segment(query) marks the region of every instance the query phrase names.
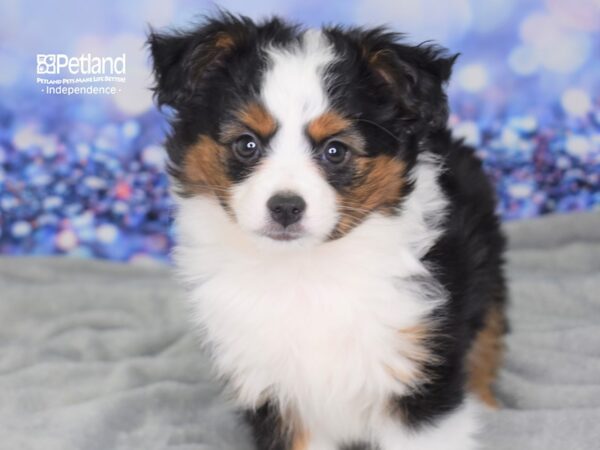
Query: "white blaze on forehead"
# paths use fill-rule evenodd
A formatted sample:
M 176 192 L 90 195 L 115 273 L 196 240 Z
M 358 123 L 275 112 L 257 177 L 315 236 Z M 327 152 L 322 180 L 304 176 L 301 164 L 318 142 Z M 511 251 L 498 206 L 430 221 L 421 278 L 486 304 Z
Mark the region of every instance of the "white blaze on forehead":
M 335 59 L 331 45 L 320 31 L 310 30 L 303 35 L 301 41 L 290 47 L 272 47 L 267 50 L 269 63 L 263 79 L 261 94 L 263 103 L 278 123 L 277 131 L 270 141 L 268 150 L 260 165 L 248 178 L 233 189 L 232 206 L 241 227 L 257 233 L 270 223 L 270 215 L 266 205 L 270 197 L 281 191 L 291 191 L 303 198 L 307 206 L 301 223 L 308 236 L 322 239 L 330 233 L 337 221 L 336 197 L 335 192 L 323 175 L 314 159 L 311 143 L 305 132 L 307 123 L 327 111 L 329 106 L 324 79 L 326 67 Z
M 307 122 L 326 111 L 328 106 L 328 101 L 324 83 L 324 73 L 327 65 L 333 61 L 334 53 L 331 45 L 321 31 L 312 29 L 305 32 L 300 43 L 290 48 L 271 47 L 268 51 L 270 63 L 264 77 L 262 91 L 262 98 L 266 106 L 279 122 L 281 130 L 285 133 L 291 128 L 302 133 Z

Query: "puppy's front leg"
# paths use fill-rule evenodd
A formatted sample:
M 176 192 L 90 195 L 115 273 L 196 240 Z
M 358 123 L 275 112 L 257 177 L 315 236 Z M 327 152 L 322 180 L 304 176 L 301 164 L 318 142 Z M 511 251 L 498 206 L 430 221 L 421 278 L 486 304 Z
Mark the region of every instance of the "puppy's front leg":
M 268 402 L 256 410 L 248 410 L 244 412 L 246 421 L 251 428 L 256 450 L 290 450 L 292 447 L 292 440 L 289 431 L 286 427 L 278 410 L 275 406 Z
M 249 410 L 245 412 L 246 421 L 250 425 L 254 439 L 256 450 L 339 450 L 338 446 L 331 440 L 322 436 L 317 433 L 308 431 L 284 418 L 278 409 L 272 403 L 268 402 L 256 410 Z

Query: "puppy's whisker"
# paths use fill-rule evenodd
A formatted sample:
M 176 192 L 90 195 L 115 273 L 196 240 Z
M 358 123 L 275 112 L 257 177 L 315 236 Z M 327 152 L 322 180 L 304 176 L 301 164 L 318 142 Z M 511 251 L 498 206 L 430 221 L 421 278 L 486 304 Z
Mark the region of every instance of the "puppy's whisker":
M 342 207 L 340 209 L 343 211 L 349 211 L 358 212 L 366 214 L 373 212 L 373 210 L 366 209 L 362 208 L 359 208 L 348 205 L 341 204 Z
M 194 183 L 186 182 L 185 185 L 188 186 L 207 189 L 220 192 L 229 193 L 232 191 L 228 188 L 224 188 L 221 186 L 212 185 L 203 183 Z
M 387 134 L 394 139 L 399 142 L 402 142 L 400 138 L 399 138 L 392 132 L 386 128 L 379 124 L 373 121 L 367 119 L 357 118 L 358 119 L 354 119 L 358 122 L 362 122 L 376 127 Z

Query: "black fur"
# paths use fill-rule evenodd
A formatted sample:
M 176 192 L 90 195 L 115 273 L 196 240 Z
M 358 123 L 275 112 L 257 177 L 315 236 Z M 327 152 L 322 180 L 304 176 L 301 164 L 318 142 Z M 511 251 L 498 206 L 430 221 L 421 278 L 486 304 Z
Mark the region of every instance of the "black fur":
M 387 153 L 402 159 L 410 172 L 415 165 L 419 154 L 426 150 L 437 155 L 445 167 L 438 181 L 450 203 L 441 238 L 423 259 L 450 295 L 449 302 L 434 313 L 439 328 L 429 344 L 442 361 L 425 368 L 431 380 L 406 397 L 392 399 L 398 418 L 414 429 L 431 424 L 460 405 L 465 397 L 465 359 L 475 335 L 482 326 L 485 314 L 494 304 L 503 310 L 506 294 L 502 267 L 504 242 L 494 210 L 495 204 L 494 192 L 472 150 L 453 139 L 447 127 L 448 108 L 444 85 L 448 80 L 456 56 L 450 56 L 441 48 L 428 44 L 413 46 L 404 43 L 401 35 L 380 28 L 372 29 L 331 27 L 323 29 L 340 57 L 328 70 L 332 82 L 327 86 L 330 99 L 335 108 L 351 119 L 364 138 L 368 155 Z M 166 142 L 174 177 L 181 176 L 177 167 L 183 159 L 187 148 L 203 133 L 219 140 L 219 127 L 240 103 L 258 95 L 260 77 L 265 65 L 263 50 L 266 44 L 291 45 L 299 40 L 303 29 L 274 18 L 258 25 L 248 18 L 222 13 L 216 17 L 206 19 L 193 31 L 176 31 L 165 34 L 153 33 L 149 38 L 156 80 L 155 93 L 158 104 L 173 108 L 172 133 Z M 253 428 L 258 450 L 288 450 L 290 445 L 289 436 L 282 432 L 282 418 L 274 405 L 268 403 L 255 411 L 247 411 L 246 416 Z M 215 41 L 223 32 L 234 41 L 234 49 L 230 51 L 215 47 Z M 351 181 L 350 172 L 333 177 L 340 189 Z M 410 192 L 410 182 L 405 193 Z
M 432 380 L 410 396 L 396 399 L 395 404 L 404 420 L 412 427 L 418 428 L 424 425 L 434 423 L 436 419 L 458 407 L 464 399 L 466 377 L 464 361 L 475 335 L 482 327 L 485 315 L 493 305 L 504 311 L 506 299 L 506 292 L 503 271 L 503 256 L 505 240 L 500 230 L 499 220 L 494 212 L 495 198 L 493 190 L 472 149 L 452 140 L 450 133 L 445 130 L 429 136 L 423 145 L 429 150 L 443 158 L 447 170 L 441 174 L 439 181 L 450 202 L 442 236 L 424 258 L 436 277 L 450 294 L 448 302 L 433 315 L 440 327 L 431 343 L 435 353 L 443 357 L 442 362 L 425 368 Z

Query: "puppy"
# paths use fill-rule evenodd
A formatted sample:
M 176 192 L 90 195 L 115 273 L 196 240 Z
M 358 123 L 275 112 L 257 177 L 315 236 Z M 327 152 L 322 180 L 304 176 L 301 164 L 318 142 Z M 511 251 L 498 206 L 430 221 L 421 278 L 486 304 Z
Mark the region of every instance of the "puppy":
M 505 285 L 502 270 L 503 239 L 494 210 L 494 193 L 472 150 L 453 138 L 447 126 L 448 108 L 444 87 L 456 57 L 431 44 L 407 45 L 399 34 L 380 29 L 332 27 L 306 30 L 276 18 L 259 23 L 222 12 L 188 31 L 153 32 L 148 39 L 153 57 L 156 101 L 171 108 L 171 132 L 167 141 L 170 174 L 177 203 L 175 265 L 188 289 L 194 315 L 215 367 L 252 426 L 258 450 L 336 450 L 345 448 L 470 450 L 476 448 L 477 410 L 480 403 L 496 404 L 490 386 L 500 360 L 504 328 Z

